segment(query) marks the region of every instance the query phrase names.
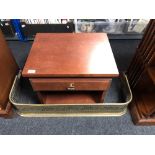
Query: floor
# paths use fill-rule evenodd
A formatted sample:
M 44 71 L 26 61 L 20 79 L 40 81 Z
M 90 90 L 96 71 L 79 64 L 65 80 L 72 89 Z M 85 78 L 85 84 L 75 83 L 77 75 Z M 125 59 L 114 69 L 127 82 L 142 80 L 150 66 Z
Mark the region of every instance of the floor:
M 135 126 L 132 122 L 129 111 L 124 116 L 120 117 L 90 117 L 68 118 L 26 118 L 18 116 L 12 119 L 6 119 L 0 118 L 0 134 L 18 134 L 16 135 L 27 134 L 49 134 L 62 135 L 66 134 L 70 135 L 74 134 L 78 135 L 80 134 L 95 135 L 99 134 L 110 135 L 119 134 L 117 135 L 126 134 L 155 134 L 155 126 Z M 140 40 L 110 40 L 110 41 L 119 70 L 120 71 L 125 71 L 127 68 L 134 54 L 136 48 Z M 27 56 L 33 42 L 24 42 L 12 41 L 8 41 L 9 46 L 12 50 L 17 62 L 21 69 L 22 69 L 26 60 Z

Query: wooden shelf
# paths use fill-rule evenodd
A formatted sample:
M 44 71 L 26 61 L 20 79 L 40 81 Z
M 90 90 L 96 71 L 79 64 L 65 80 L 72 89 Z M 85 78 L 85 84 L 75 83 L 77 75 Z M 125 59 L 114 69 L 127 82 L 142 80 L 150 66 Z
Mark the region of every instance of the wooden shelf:
M 82 91 L 78 91 L 74 92 L 40 92 L 39 96 L 40 95 L 42 97 L 44 104 L 89 104 L 100 102 L 99 100 L 100 100 L 102 93 L 102 92 L 98 91 L 100 92 L 97 92 L 93 91 L 95 92 L 84 91 L 86 92 Z

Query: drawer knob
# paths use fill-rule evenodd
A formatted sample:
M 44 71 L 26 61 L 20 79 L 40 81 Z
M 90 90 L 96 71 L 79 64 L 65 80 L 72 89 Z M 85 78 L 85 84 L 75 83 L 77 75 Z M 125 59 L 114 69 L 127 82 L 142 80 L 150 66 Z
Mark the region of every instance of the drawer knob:
M 74 83 L 70 83 L 70 86 L 66 89 L 69 90 L 75 90 L 75 88 Z

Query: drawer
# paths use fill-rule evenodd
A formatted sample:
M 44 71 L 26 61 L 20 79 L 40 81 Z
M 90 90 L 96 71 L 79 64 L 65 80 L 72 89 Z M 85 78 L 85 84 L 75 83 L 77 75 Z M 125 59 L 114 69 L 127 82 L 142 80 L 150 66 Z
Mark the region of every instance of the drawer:
M 111 79 L 105 78 L 31 78 L 30 81 L 34 91 L 67 91 L 86 91 L 100 91 L 107 90 L 109 87 L 111 83 Z

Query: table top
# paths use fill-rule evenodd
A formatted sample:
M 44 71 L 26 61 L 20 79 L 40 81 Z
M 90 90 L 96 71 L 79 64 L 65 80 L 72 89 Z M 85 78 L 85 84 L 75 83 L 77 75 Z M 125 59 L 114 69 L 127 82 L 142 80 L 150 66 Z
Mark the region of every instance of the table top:
M 36 36 L 28 57 L 24 68 L 22 73 L 23 77 L 117 77 L 119 74 L 115 61 L 110 44 L 108 39 L 107 34 L 103 33 L 38 33 Z

